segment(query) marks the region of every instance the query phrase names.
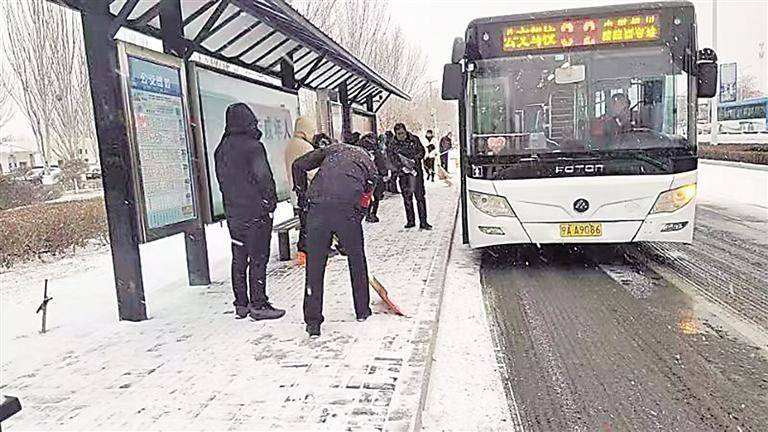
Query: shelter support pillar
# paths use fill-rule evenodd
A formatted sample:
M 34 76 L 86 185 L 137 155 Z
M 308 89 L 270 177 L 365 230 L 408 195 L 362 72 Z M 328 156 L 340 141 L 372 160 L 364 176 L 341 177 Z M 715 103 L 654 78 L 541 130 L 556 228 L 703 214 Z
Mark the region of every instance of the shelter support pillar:
M 116 41 L 110 35 L 111 18 L 108 10 L 109 2 L 92 2 L 82 12 L 82 19 L 88 70 L 91 82 L 91 89 L 103 184 L 110 239 L 119 314 L 120 320 L 137 321 L 146 320 L 147 316 L 139 250 L 139 226 L 134 189 L 133 168 L 126 124 Z
M 210 274 L 206 234 L 202 218 L 198 218 L 198 223 L 184 232 L 188 278 L 190 286 L 204 286 L 210 284 Z M 164 52 L 184 59 L 186 69 L 187 49 L 183 33 L 183 27 L 180 0 L 162 0 L 160 4 L 160 14 L 161 34 Z M 198 204 L 202 198 L 198 192 L 204 190 L 202 186 L 202 165 L 201 160 L 205 155 L 196 154 L 199 146 L 192 146 L 195 150 L 193 157 L 193 170 L 195 181 L 195 189 L 198 195 L 195 199 Z M 195 139 L 193 135 L 190 139 Z
M 280 62 L 280 67 L 281 83 L 282 87 L 287 88 L 293 89 L 297 88 L 297 84 L 295 76 L 294 64 L 292 58 L 292 54 L 288 53 Z
M 351 102 L 349 101 L 349 97 L 347 83 L 346 81 L 342 83 L 338 86 L 339 94 L 339 101 L 342 106 L 342 135 L 352 132 L 352 111 Z
M 366 110 L 370 113 L 374 113 L 373 116 L 372 130 L 374 135 L 378 136 L 378 121 L 377 116 L 374 111 L 374 104 L 373 95 L 368 95 L 365 100 L 365 104 Z

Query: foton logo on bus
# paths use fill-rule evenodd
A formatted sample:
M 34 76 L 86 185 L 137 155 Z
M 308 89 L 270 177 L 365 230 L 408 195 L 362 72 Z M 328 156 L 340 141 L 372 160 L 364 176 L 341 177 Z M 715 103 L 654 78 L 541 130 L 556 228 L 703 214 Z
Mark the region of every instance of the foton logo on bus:
M 617 43 L 634 42 L 658 40 L 660 36 L 659 14 L 655 14 L 641 15 L 604 17 L 600 18 L 565 19 L 557 22 L 535 23 L 507 27 L 504 31 L 503 38 L 503 50 L 508 52 L 543 49 L 562 47 L 573 47 Z
M 604 172 L 604 165 L 600 164 L 576 164 L 578 165 L 556 166 L 555 169 L 555 174 L 572 174 L 576 175 L 581 174 L 599 174 Z

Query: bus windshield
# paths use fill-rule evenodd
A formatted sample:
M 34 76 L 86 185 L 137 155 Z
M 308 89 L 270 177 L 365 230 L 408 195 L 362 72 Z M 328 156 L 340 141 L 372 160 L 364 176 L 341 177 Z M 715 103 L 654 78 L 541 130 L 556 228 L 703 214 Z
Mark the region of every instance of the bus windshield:
M 687 148 L 688 110 L 688 75 L 679 68 L 666 45 L 621 49 L 599 49 L 577 52 L 528 55 L 519 57 L 477 60 L 470 81 L 472 143 L 469 147 L 472 154 L 493 156 L 569 152 L 581 152 L 667 148 Z

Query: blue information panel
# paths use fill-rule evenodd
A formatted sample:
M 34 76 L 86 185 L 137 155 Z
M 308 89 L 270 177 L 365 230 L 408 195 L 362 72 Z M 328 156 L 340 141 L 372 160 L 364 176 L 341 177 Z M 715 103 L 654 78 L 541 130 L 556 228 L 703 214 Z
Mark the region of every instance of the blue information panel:
M 129 77 L 129 96 L 133 123 L 140 184 L 140 189 L 143 194 L 143 215 L 146 231 L 150 237 L 161 237 L 152 234 L 152 230 L 161 230 L 196 218 L 191 152 L 187 131 L 180 68 L 156 63 L 145 59 L 128 55 Z

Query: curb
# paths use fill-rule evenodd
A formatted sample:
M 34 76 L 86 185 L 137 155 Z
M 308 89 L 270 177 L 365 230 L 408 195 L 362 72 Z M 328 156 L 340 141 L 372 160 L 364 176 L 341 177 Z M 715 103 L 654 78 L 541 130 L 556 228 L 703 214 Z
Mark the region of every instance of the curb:
M 430 383 L 434 354 L 436 349 L 436 345 L 442 307 L 447 271 L 453 249 L 454 242 L 458 225 L 457 222 L 459 214 L 460 204 L 460 197 L 457 197 L 457 201 L 454 212 L 453 221 L 453 228 L 448 240 L 448 246 L 440 257 L 442 264 L 438 270 L 441 270 L 433 281 L 436 285 L 440 286 L 440 291 L 433 328 L 431 330 L 430 341 L 427 350 L 419 400 L 414 417 L 414 422 L 411 430 L 415 432 L 422 430 L 422 415 L 426 406 Z
M 706 165 L 712 165 L 725 166 L 729 167 L 746 169 L 758 171 L 768 171 L 768 165 L 755 164 L 743 162 L 729 161 L 709 159 L 700 159 L 699 162 Z

